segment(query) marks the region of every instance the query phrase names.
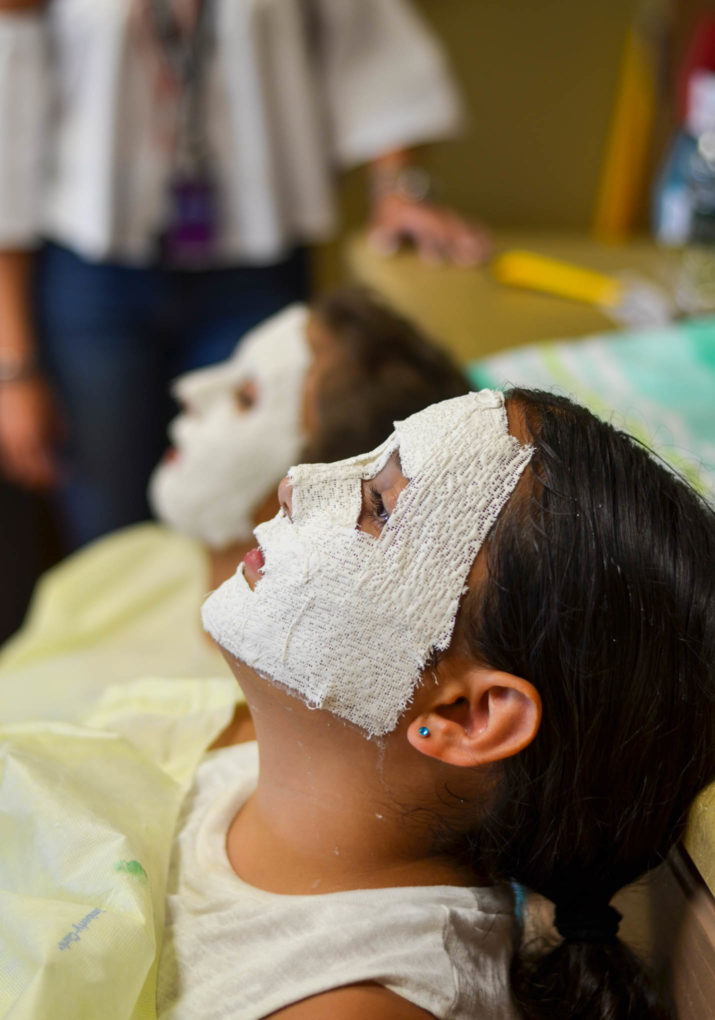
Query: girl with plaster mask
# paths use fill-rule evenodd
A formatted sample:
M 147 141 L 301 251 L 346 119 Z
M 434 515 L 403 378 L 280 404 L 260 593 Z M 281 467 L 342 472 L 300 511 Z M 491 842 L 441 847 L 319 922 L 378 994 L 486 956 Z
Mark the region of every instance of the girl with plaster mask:
M 253 743 L 225 749 L 206 758 L 185 809 L 172 871 L 159 990 L 160 1016 L 205 1016 L 207 987 L 215 999 L 210 1014 L 249 1018 L 418 1018 L 665 1017 L 632 952 L 617 939 L 619 914 L 609 903 L 616 890 L 660 861 L 683 830 L 686 811 L 695 794 L 715 777 L 715 626 L 712 609 L 715 532 L 711 509 L 630 439 L 563 398 L 522 390 L 502 397 L 488 391 L 457 398 L 397 423 L 394 434 L 376 451 L 340 464 L 296 467 L 281 486 L 282 514 L 256 530 L 259 548 L 204 605 L 204 624 L 223 647 L 253 710 L 260 754 Z M 558 936 L 534 958 L 519 948 L 507 878 L 554 900 Z
M 205 542 L 211 548 L 224 548 L 232 542 L 250 539 L 256 511 L 291 462 L 296 459 L 307 438 L 303 424 L 303 385 L 311 357 L 306 335 L 308 312 L 304 305 L 293 305 L 249 333 L 241 342 L 232 357 L 225 362 L 184 375 L 174 383 L 173 394 L 184 409 L 168 428 L 174 448 L 153 473 L 149 488 L 151 504 L 158 516 L 172 527 Z

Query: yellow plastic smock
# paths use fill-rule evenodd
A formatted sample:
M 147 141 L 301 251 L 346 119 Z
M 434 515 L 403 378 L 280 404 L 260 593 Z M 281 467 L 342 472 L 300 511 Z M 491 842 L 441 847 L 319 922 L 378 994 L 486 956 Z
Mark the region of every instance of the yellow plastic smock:
M 163 926 L 167 874 L 173 834 L 181 802 L 204 749 L 225 724 L 227 712 L 226 688 L 222 680 L 174 681 L 161 679 L 110 688 L 96 708 L 94 723 L 104 722 L 109 730 L 93 729 L 57 722 L 0 726 L 0 1016 L 21 1020 L 92 1020 L 107 1016 L 115 1020 L 147 1020 L 155 1017 L 156 968 Z
M 200 606 L 208 590 L 208 558 L 200 543 L 160 525 L 148 523 L 127 528 L 96 542 L 62 562 L 41 579 L 24 627 L 5 645 L 0 654 L 0 723 L 41 719 L 77 722 L 87 717 L 109 686 L 141 677 L 223 678 L 234 702 L 242 697 L 219 651 L 209 643 L 200 625 Z

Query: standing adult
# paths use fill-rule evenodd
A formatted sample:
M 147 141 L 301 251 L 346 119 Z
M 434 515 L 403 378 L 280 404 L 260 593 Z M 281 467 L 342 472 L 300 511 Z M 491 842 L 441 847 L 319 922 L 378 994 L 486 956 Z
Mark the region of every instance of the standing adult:
M 376 237 L 386 248 L 405 236 L 425 252 L 467 263 L 484 254 L 484 236 L 426 198 L 425 180 L 411 164 L 410 146 L 454 134 L 460 126 L 460 108 L 440 47 L 405 0 L 0 0 L 0 465 L 7 477 L 28 487 L 56 488 L 70 548 L 146 515 L 145 482 L 162 449 L 171 408 L 164 397 L 170 377 L 228 356 L 242 332 L 307 291 L 305 245 L 328 237 L 334 228 L 333 169 L 363 163 L 370 165 L 371 215 Z

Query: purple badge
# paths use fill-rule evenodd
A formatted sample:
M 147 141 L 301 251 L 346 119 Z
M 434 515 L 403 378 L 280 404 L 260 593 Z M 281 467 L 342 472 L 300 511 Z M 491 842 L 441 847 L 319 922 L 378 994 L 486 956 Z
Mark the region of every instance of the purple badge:
M 207 180 L 200 178 L 180 177 L 174 180 L 171 189 L 171 218 L 163 239 L 162 247 L 164 260 L 167 264 L 187 268 L 206 266 L 211 263 L 215 245 L 215 197 L 213 189 Z

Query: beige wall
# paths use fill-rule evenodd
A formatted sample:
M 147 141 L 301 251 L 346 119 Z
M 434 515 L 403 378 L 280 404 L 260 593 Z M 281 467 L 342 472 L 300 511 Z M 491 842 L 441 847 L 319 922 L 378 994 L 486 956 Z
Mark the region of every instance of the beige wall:
M 451 199 L 463 209 L 483 215 L 498 226 L 589 229 L 617 83 L 623 44 L 636 0 L 417 0 L 417 4 L 446 44 L 471 113 L 471 128 L 465 140 L 435 150 L 430 156 L 430 166 L 445 185 Z
M 471 119 L 465 138 L 424 150 L 421 159 L 434 175 L 444 198 L 460 209 L 498 226 L 589 229 L 617 83 L 624 37 L 637 0 L 412 0 L 443 41 L 463 91 Z M 356 171 L 344 177 L 341 199 L 345 232 L 363 220 L 365 204 L 362 173 Z M 339 275 L 337 245 L 318 254 L 318 278 L 323 287 L 335 282 Z

